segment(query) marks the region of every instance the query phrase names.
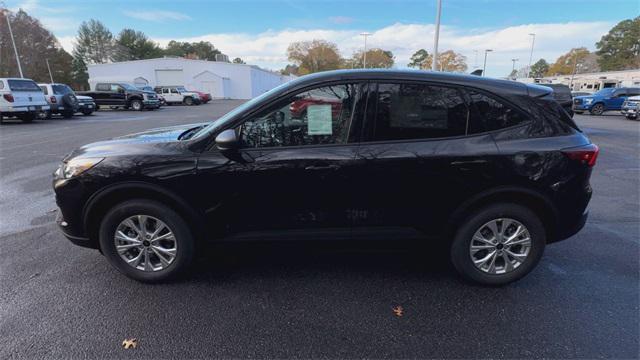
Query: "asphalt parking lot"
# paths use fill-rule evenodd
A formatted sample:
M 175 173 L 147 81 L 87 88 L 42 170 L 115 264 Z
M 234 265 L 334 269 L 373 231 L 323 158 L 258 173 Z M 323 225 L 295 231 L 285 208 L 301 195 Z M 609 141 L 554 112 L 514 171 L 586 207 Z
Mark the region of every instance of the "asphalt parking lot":
M 602 150 L 592 178 L 594 193 L 589 221 L 583 231 L 568 240 L 549 246 L 538 268 L 520 282 L 501 288 L 473 287 L 459 279 L 442 259 L 410 247 L 397 246 L 392 240 L 371 247 L 360 244 L 267 245 L 214 248 L 201 258 L 187 279 L 160 285 L 145 285 L 129 280 L 110 267 L 98 252 L 74 246 L 63 237 L 54 224 L 55 206 L 50 179 L 61 157 L 82 144 L 155 127 L 211 121 L 240 103 L 236 101 L 218 101 L 197 107 L 166 107 L 157 111 L 102 111 L 88 117 L 2 124 L 0 130 L 0 358 L 194 358 L 206 357 L 259 358 L 410 358 L 454 357 L 464 358 L 637 358 L 640 351 L 640 123 L 612 114 L 598 117 L 577 115 L 575 120 Z M 125 338 L 138 338 L 138 348 L 125 350 L 120 345 Z M 392 308 L 403 307 L 403 315 L 398 317 Z

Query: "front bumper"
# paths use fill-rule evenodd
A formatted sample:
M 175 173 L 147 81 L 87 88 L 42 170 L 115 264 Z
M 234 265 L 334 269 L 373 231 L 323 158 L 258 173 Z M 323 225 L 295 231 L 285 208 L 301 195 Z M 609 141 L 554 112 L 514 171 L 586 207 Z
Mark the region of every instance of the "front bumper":
M 160 106 L 160 101 L 156 99 L 152 100 L 144 100 L 143 102 L 143 106 L 146 108 L 159 108 Z
M 61 209 L 58 209 L 56 220 L 57 225 L 65 237 L 74 244 L 79 246 L 89 248 L 96 249 L 99 247 L 96 241 L 92 241 L 81 232 L 76 229 L 64 219 Z
M 94 103 L 80 103 L 79 106 L 78 111 L 89 110 L 96 110 L 96 104 Z
M 574 102 L 573 106 L 573 110 L 576 111 L 590 111 L 591 107 L 591 104 L 588 105 L 583 103 L 581 104 L 575 104 Z
M 639 112 L 637 108 L 623 108 L 621 111 L 622 114 L 626 116 L 638 116 L 638 112 Z

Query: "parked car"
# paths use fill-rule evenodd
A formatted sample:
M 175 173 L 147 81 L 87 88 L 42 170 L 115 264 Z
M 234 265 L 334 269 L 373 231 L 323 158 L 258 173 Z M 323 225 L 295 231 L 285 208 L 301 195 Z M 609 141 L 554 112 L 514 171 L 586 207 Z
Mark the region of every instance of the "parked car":
M 30 79 L 20 78 L 0 78 L 0 124 L 7 117 L 16 117 L 24 122 L 32 122 L 41 111 L 46 111 L 50 109 L 42 91 L 34 81 Z
M 195 90 L 189 90 L 187 91 L 192 92 L 198 94 L 199 97 L 202 104 L 205 104 L 212 100 L 212 98 L 210 94 Z
M 540 84 L 549 87 L 553 89 L 553 96 L 556 100 L 567 113 L 572 117 L 574 116 L 572 97 L 570 88 L 566 85 L 562 84 Z
M 155 92 L 154 88 L 148 85 L 144 85 L 146 86 L 137 86 L 139 89 L 147 92 L 151 92 L 155 93 Z M 157 93 L 156 94 L 156 95 L 160 103 L 160 106 L 164 106 L 166 105 L 166 101 L 164 97 L 161 95 Z
M 89 96 L 93 98 L 98 107 L 104 106 L 130 108 L 133 110 L 140 111 L 146 109 L 159 109 L 160 103 L 155 92 L 150 92 L 138 89 L 133 85 L 125 83 L 113 83 L 97 83 L 95 87 L 95 91 L 78 92 L 79 95 Z
M 44 118 L 50 119 L 53 114 L 59 114 L 66 118 L 71 118 L 79 109 L 79 101 L 73 90 L 68 85 L 59 83 L 47 84 L 42 83 L 37 85 L 41 88 L 50 107 L 50 110 L 45 110 L 40 114 Z
M 574 112 L 581 114 L 585 111 L 589 111 L 593 115 L 602 115 L 605 111 L 616 110 L 621 110 L 623 102 L 630 96 L 636 96 L 640 95 L 640 88 L 605 88 L 591 95 L 585 96 L 578 96 L 573 99 L 573 104 Z
M 629 120 L 636 120 L 640 111 L 640 96 L 634 96 L 628 98 L 623 104 L 621 109 L 621 113 Z
M 175 126 L 147 131 L 83 146 L 65 157 L 53 179 L 61 231 L 76 245 L 99 249 L 113 266 L 131 278 L 147 282 L 160 281 L 178 274 L 191 264 L 199 244 L 206 241 L 345 239 L 420 239 L 435 248 L 445 243 L 455 269 L 468 279 L 483 284 L 505 284 L 523 277 L 536 266 L 546 245 L 569 237 L 583 228 L 592 191 L 589 181 L 599 150 L 560 107 L 547 87 L 481 77 L 435 72 L 388 70 L 341 70 L 303 76 L 252 99 L 212 123 Z M 328 104 L 308 105 L 305 121 L 285 121 L 292 102 L 321 97 L 343 103 L 336 114 Z
M 97 110 L 97 106 L 93 98 L 89 96 L 80 95 L 76 95 L 79 104 L 78 111 L 79 112 L 86 116 L 90 116 L 93 112 Z
M 188 91 L 182 86 L 161 86 L 155 88 L 155 92 L 160 95 L 164 97 L 166 102 L 168 105 L 175 104 L 193 105 L 197 105 L 201 104 L 200 96 L 197 93 Z

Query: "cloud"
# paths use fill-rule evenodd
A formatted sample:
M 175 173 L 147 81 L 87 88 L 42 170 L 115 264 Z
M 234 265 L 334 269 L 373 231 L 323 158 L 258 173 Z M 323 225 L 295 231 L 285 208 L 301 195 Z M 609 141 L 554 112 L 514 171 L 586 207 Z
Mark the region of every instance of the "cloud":
M 78 27 L 79 23 L 76 18 L 61 15 L 68 14 L 78 10 L 73 6 L 67 6 L 57 5 L 56 7 L 46 6 L 42 5 L 38 0 L 26 0 L 16 4 L 14 7 L 10 8 L 11 12 L 16 12 L 21 9 L 39 20 L 44 27 L 53 32 L 62 32 L 76 29 Z
M 161 22 L 169 20 L 175 20 L 179 21 L 184 20 L 189 20 L 192 18 L 185 14 L 179 12 L 158 10 L 154 11 L 130 11 L 126 10 L 128 11 L 123 11 L 123 14 L 129 17 L 136 19 L 150 21 Z
M 335 16 L 327 18 L 329 21 L 335 24 L 349 24 L 355 21 L 355 19 L 351 17 L 343 16 Z
M 465 55 L 470 69 L 476 65 L 481 68 L 485 48 L 495 50 L 488 55 L 487 74 L 491 76 L 505 76 L 510 72 L 513 58 L 520 58 L 519 67 L 528 64 L 531 41 L 530 33 L 536 33 L 533 61 L 543 58 L 552 63 L 558 57 L 572 48 L 584 46 L 592 50 L 595 42 L 610 29 L 613 24 L 606 22 L 571 22 L 567 23 L 531 24 L 495 29 L 463 29 L 453 26 L 445 26 L 441 27 L 439 49 L 442 51 L 450 49 Z M 171 40 L 188 41 L 210 41 L 219 49 L 231 57 L 240 57 L 248 63 L 272 69 L 279 69 L 287 65 L 286 50 L 290 42 L 317 39 L 324 39 L 337 44 L 343 56 L 347 57 L 364 45 L 359 30 L 316 29 L 312 30 L 284 29 L 277 31 L 271 30 L 257 34 L 241 33 L 220 33 L 184 38 L 152 38 L 164 46 Z M 393 52 L 396 59 L 396 67 L 406 67 L 410 57 L 416 50 L 423 48 L 432 53 L 434 30 L 434 26 L 430 24 L 414 24 L 397 23 L 375 30 L 369 30 L 372 34 L 368 39 L 368 48 L 379 47 Z

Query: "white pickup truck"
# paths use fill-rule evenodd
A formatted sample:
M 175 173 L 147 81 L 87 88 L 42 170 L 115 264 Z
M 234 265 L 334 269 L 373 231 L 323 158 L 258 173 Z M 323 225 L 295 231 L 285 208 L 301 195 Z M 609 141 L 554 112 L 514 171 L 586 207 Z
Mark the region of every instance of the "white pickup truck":
M 0 78 L 0 124 L 7 117 L 16 117 L 24 122 L 32 122 L 40 112 L 49 110 L 50 106 L 46 100 L 42 90 L 33 80 L 22 78 Z

